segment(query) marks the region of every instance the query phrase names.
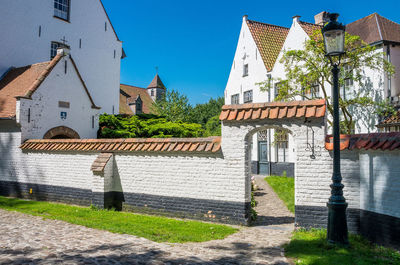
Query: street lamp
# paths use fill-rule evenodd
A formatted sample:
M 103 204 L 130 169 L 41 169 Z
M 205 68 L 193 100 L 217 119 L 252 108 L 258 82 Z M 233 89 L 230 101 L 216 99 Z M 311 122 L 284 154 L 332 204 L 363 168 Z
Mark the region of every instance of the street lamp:
M 328 208 L 328 216 L 327 239 L 329 243 L 337 244 L 348 245 L 348 233 L 346 215 L 347 204 L 343 194 L 343 189 L 344 185 L 341 183 L 340 160 L 339 107 L 339 87 L 338 80 L 340 59 L 345 53 L 344 49 L 345 35 L 345 26 L 344 26 L 336 21 L 339 14 L 335 13 L 329 15 L 330 20 L 322 29 L 322 31 L 326 55 L 329 59 L 332 65 L 333 86 L 332 89 L 333 111 L 333 171 L 331 189 L 331 195 L 327 204 Z M 334 58 L 338 58 L 335 62 Z

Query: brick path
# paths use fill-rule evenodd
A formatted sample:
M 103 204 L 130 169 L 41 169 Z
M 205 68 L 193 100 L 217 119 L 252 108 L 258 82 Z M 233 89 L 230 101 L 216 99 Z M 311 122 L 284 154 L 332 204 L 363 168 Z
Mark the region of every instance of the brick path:
M 256 199 L 259 203 L 257 209 L 260 218 L 254 227 L 244 227 L 237 233 L 230 236 L 225 239 L 198 243 L 173 244 L 167 243 L 156 243 L 143 238 L 133 236 L 116 234 L 70 224 L 60 221 L 48 220 L 38 217 L 0 210 L 0 264 L 156 264 L 288 264 L 281 247 L 288 239 L 293 228 L 293 216 L 263 180 L 257 179 L 260 190 L 256 192 Z

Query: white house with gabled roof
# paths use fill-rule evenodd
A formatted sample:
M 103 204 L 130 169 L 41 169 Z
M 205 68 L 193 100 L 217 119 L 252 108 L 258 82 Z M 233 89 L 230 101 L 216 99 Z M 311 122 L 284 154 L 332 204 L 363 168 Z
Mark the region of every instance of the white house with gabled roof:
M 1 0 L 0 5 L 0 35 L 2 39 L 0 43 L 0 79 L 9 69 L 47 61 L 51 60 L 56 54 L 58 48 L 68 47 L 78 67 L 84 81 L 96 104 L 102 108 L 102 112 L 118 114 L 119 106 L 120 62 L 125 55 L 122 48 L 122 44 L 115 31 L 104 7 L 100 0 L 43 0 L 37 1 L 15 0 Z
M 225 104 L 240 104 L 252 102 L 256 103 L 273 101 L 279 85 L 279 80 L 285 80 L 285 74 L 284 67 L 280 62 L 283 52 L 289 50 L 299 50 L 304 48 L 305 41 L 309 39 L 314 30 L 321 28 L 327 17 L 327 12 L 321 12 L 315 16 L 315 23 L 302 22 L 299 16 L 294 16 L 291 27 L 289 28 L 253 21 L 244 16 L 237 47 L 225 91 Z M 253 173 L 274 174 L 282 174 L 285 170 L 290 176 L 293 171 L 294 154 L 295 150 L 291 148 L 292 135 L 281 132 L 277 134 L 273 128 L 253 136 L 252 157 L 252 169 Z M 400 25 L 375 13 L 347 25 L 347 32 L 353 35 L 358 35 L 366 42 L 376 47 L 377 52 L 386 52 L 388 60 L 400 69 Z M 399 74 L 389 79 L 384 72 L 376 72 L 365 68 L 365 81 L 374 92 L 375 101 L 389 99 L 393 104 L 398 104 L 400 93 L 400 81 Z M 366 112 L 364 113 L 354 112 L 356 122 L 355 127 L 355 132 L 363 132 L 376 131 L 377 117 Z M 355 86 L 351 80 L 346 80 L 346 87 L 341 89 L 342 93 L 347 93 L 350 98 L 353 92 L 361 88 Z M 268 93 L 260 90 L 259 82 L 270 82 L 271 89 Z M 320 89 L 317 84 L 310 93 L 315 97 L 319 97 Z

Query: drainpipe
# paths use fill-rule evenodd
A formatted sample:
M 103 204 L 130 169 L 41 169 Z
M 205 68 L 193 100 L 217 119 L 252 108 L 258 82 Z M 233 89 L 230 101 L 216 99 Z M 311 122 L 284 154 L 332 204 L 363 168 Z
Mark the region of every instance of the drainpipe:
M 388 97 L 390 103 L 391 101 L 391 77 L 388 76 Z M 387 47 L 387 60 L 390 64 L 391 63 L 390 48 L 390 44 L 388 44 Z
M 268 129 L 268 147 L 269 169 L 269 175 L 271 175 L 272 166 L 271 162 L 272 158 L 272 154 L 271 139 L 271 129 Z M 271 74 L 267 74 L 269 90 L 268 95 L 268 102 L 272 101 L 271 100 L 271 84 L 272 78 Z

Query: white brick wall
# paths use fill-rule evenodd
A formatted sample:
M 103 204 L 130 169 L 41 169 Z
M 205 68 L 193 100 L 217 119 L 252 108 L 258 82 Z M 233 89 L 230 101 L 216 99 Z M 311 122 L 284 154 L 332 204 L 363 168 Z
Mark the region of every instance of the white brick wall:
M 361 187 L 360 192 L 360 207 L 361 209 L 400 218 L 400 169 L 399 165 L 400 151 L 377 151 L 369 150 L 360 152 L 360 183 Z

